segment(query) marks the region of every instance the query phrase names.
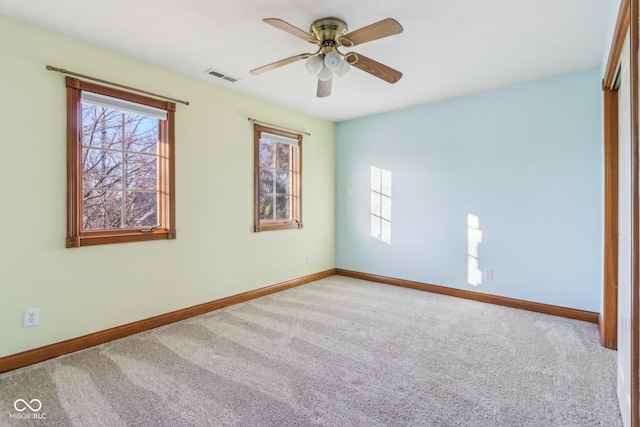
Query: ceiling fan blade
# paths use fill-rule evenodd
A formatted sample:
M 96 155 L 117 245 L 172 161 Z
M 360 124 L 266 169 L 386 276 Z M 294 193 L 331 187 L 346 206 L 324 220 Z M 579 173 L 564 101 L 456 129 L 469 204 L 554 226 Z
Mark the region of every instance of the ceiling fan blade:
M 349 33 L 340 38 L 340 42 L 344 47 L 349 47 L 397 34 L 402 33 L 404 28 L 395 20 L 391 18 L 385 19 Z
M 262 21 L 273 26 L 279 29 L 289 33 L 304 40 L 314 44 L 319 44 L 322 42 L 316 39 L 313 35 L 298 28 L 280 19 L 276 18 L 266 18 Z
M 392 84 L 400 80 L 402 76 L 401 72 L 364 56 L 359 54 L 349 53 L 347 56 L 348 61 L 351 65 L 385 81 Z M 354 62 L 349 59 L 353 54 L 358 59 Z
M 309 54 L 300 54 L 295 56 L 278 61 L 258 68 L 251 70 L 250 74 L 254 75 L 258 75 L 267 71 L 269 71 L 280 67 L 309 57 Z
M 332 85 L 332 81 L 333 77 L 328 80 L 324 81 L 320 80 L 318 80 L 317 92 L 317 97 L 320 98 L 327 97 L 332 94 L 331 93 Z

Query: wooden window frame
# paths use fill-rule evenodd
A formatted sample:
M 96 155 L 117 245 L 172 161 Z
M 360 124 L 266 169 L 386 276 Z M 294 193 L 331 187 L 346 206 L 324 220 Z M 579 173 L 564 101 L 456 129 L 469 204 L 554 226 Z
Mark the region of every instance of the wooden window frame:
M 74 248 L 82 246 L 170 239 L 176 239 L 175 212 L 175 103 L 160 100 L 84 81 L 71 77 L 66 77 L 67 97 L 67 229 L 66 248 Z M 167 119 L 160 128 L 158 151 L 159 156 L 158 173 L 159 197 L 158 221 L 160 226 L 155 228 L 143 227 L 134 227 L 111 230 L 88 231 L 83 229 L 82 192 L 82 117 L 81 94 L 83 90 L 164 110 L 167 112 Z
M 274 230 L 293 229 L 299 229 L 303 228 L 302 214 L 302 135 L 265 126 L 256 123 L 254 126 L 254 231 L 257 232 Z M 281 136 L 288 138 L 297 139 L 298 145 L 293 147 L 293 153 L 291 162 L 292 166 L 292 192 L 293 198 L 291 208 L 291 220 L 286 221 L 278 220 L 267 221 L 260 219 L 260 198 L 259 181 L 260 161 L 259 157 L 260 151 L 260 136 L 262 132 L 268 133 Z

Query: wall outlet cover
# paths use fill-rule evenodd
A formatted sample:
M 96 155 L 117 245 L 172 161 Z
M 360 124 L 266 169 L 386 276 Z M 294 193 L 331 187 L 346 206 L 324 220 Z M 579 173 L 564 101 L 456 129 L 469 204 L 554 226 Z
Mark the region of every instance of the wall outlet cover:
M 39 308 L 29 308 L 24 310 L 24 327 L 28 327 L 35 326 L 39 324 Z

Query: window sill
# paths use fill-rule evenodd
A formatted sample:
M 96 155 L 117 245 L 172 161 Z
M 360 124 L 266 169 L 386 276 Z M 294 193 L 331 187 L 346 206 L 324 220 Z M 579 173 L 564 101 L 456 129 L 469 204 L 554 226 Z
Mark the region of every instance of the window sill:
M 99 232 L 87 234 L 77 237 L 67 237 L 66 242 L 66 248 L 74 248 L 84 246 L 90 246 L 106 244 L 135 242 L 157 240 L 169 240 L 176 239 L 176 230 L 160 230 L 147 233 L 142 233 L 138 231 L 134 232 L 119 232 L 115 234 L 112 232 Z
M 254 226 L 254 231 L 257 232 L 276 230 L 291 229 L 299 229 L 303 228 L 303 223 L 299 222 L 270 222 L 266 223 L 262 223 Z

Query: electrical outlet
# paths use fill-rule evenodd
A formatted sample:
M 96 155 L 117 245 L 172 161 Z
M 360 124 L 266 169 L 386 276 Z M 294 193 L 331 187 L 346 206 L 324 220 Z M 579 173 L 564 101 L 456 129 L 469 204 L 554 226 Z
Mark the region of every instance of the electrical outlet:
M 494 273 L 492 268 L 485 268 L 483 271 L 483 279 L 489 280 L 493 280 Z
M 39 308 L 28 308 L 30 309 L 25 309 L 24 314 L 24 327 L 28 327 L 35 326 L 39 324 Z
M 307 255 L 306 258 L 306 264 L 311 264 L 311 255 Z

